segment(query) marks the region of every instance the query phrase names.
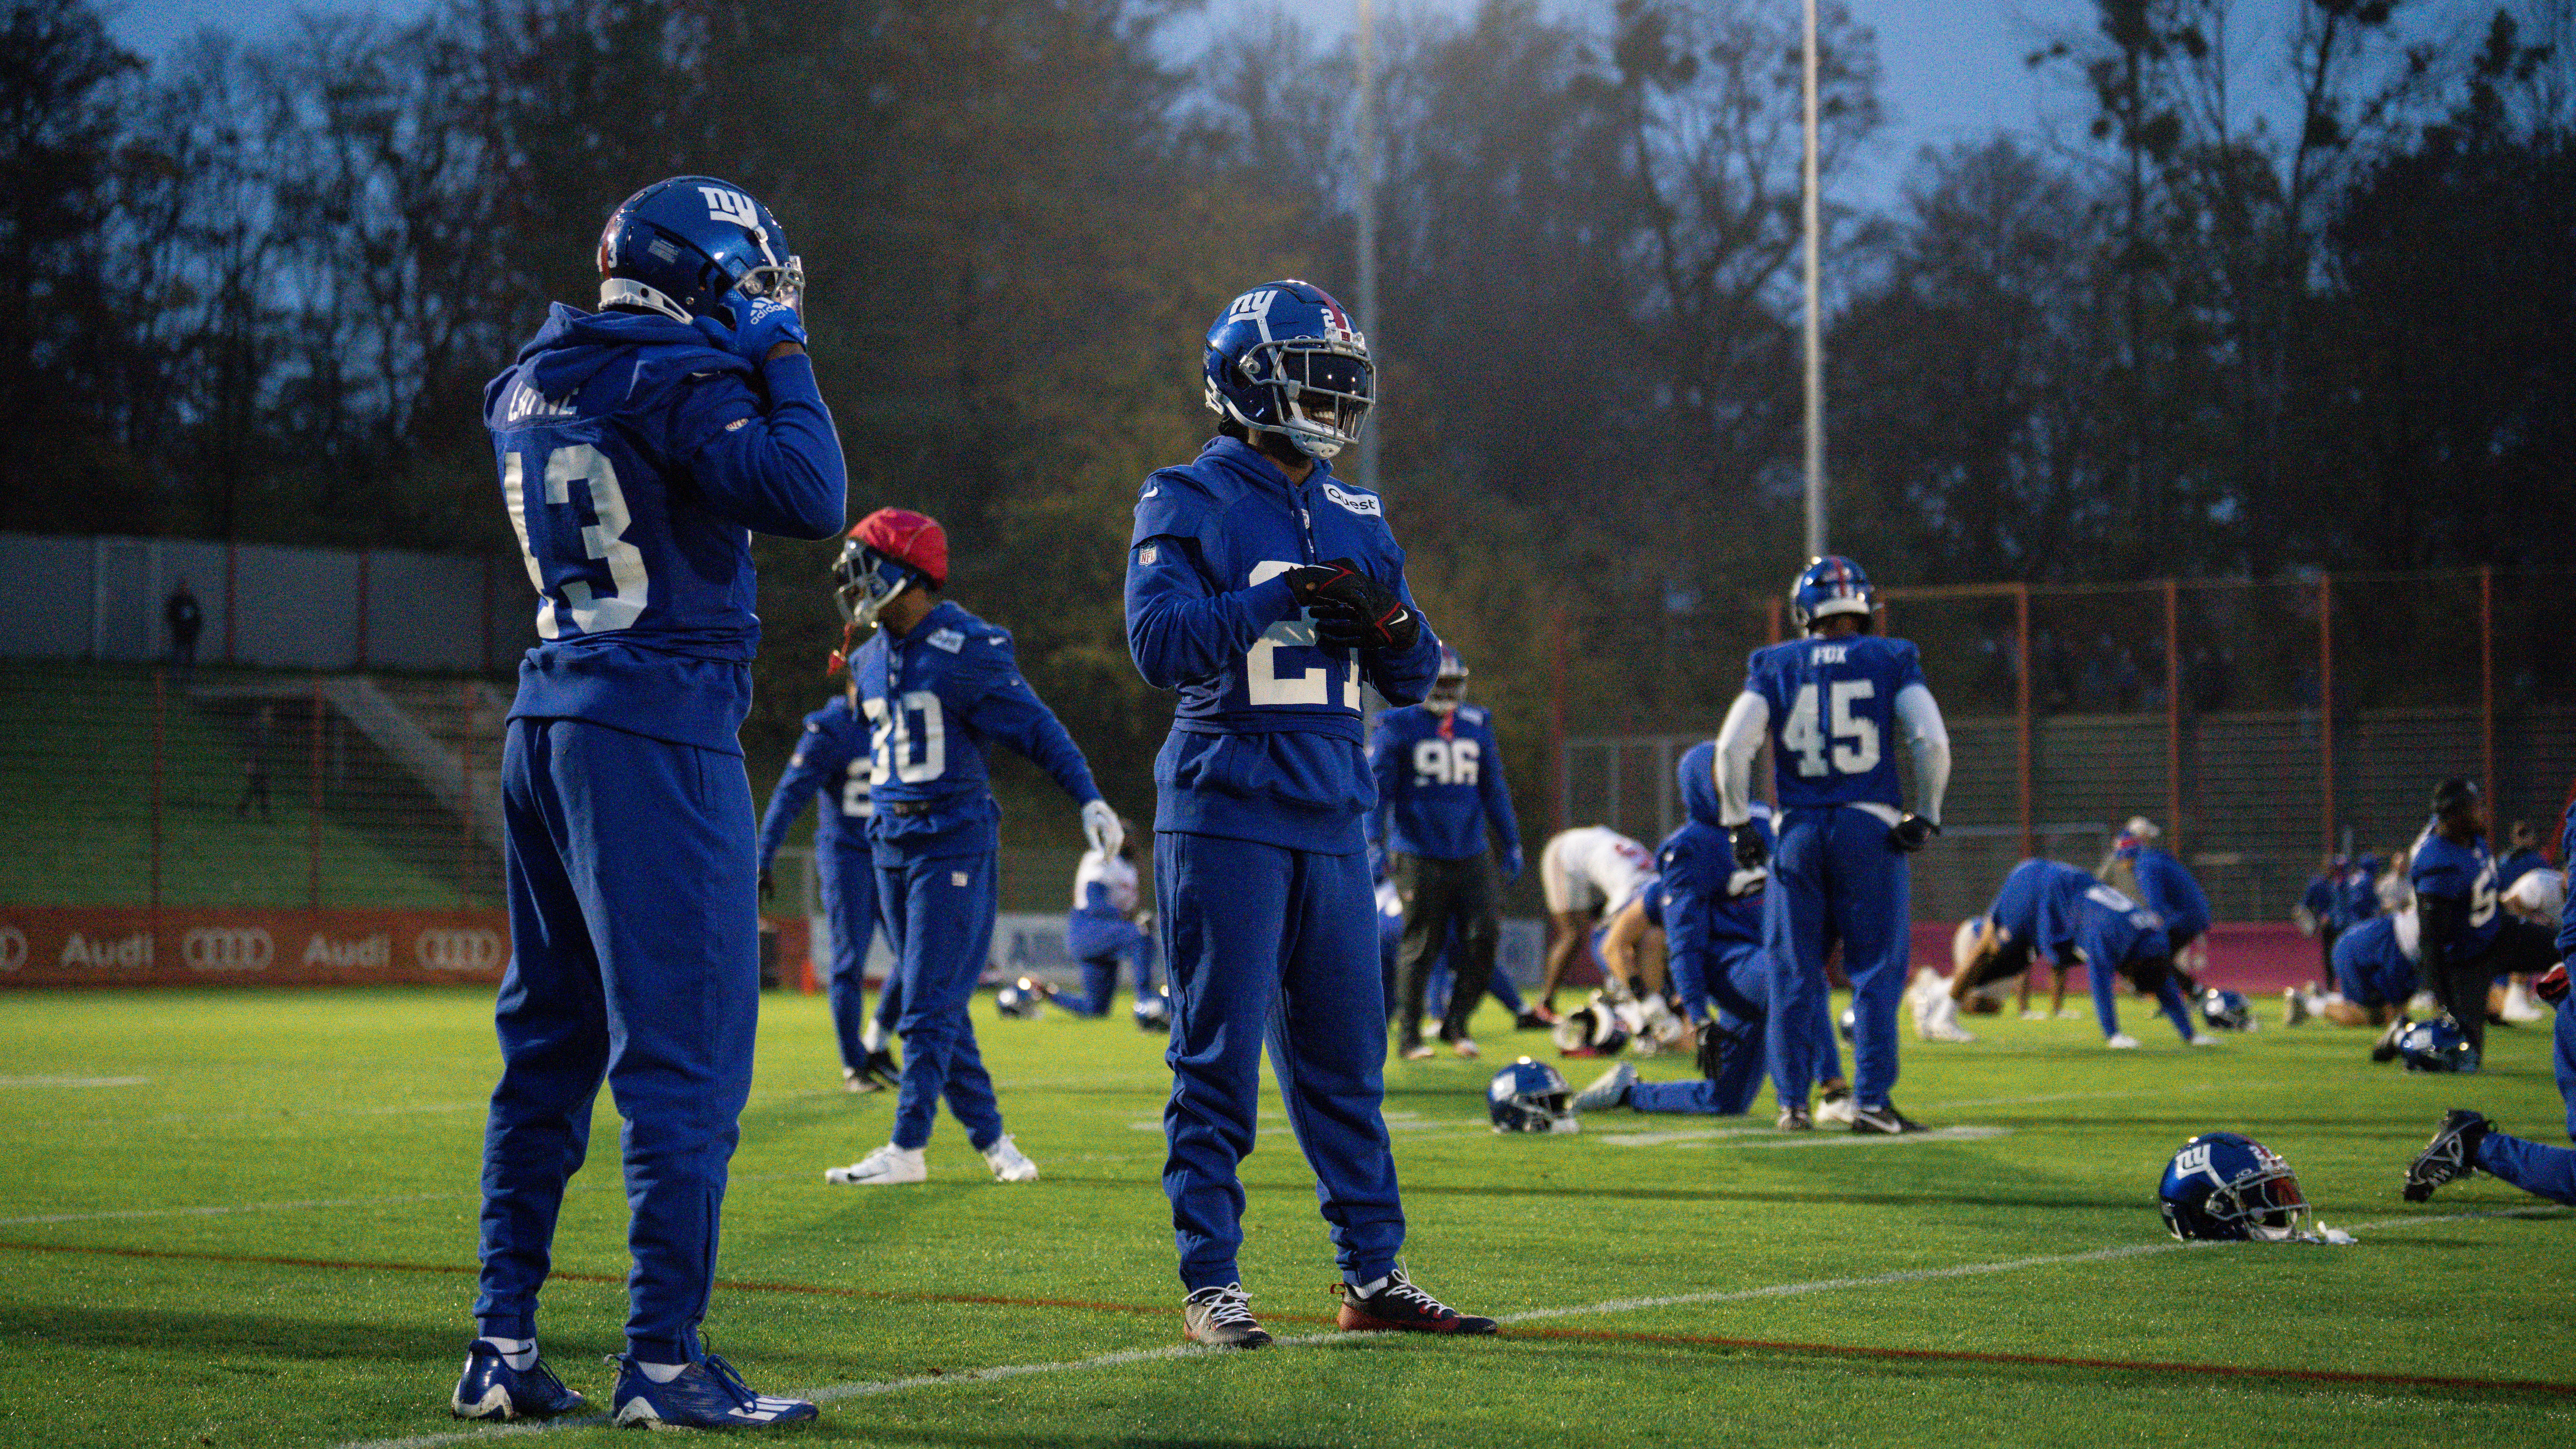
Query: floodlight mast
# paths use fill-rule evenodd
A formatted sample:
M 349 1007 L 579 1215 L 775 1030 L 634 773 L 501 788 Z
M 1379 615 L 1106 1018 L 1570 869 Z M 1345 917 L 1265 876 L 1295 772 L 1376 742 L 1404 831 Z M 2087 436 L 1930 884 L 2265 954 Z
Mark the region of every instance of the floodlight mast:
M 1376 113 L 1376 70 L 1374 64 L 1374 8 L 1372 0 L 1356 0 L 1357 124 L 1359 147 L 1359 194 L 1357 199 L 1358 309 L 1360 324 L 1368 336 L 1376 380 L 1372 386 L 1372 410 L 1384 376 L 1384 334 L 1377 303 L 1377 208 L 1379 140 Z M 1372 491 L 1379 491 L 1379 426 L 1364 426 L 1360 439 L 1359 484 Z
M 1819 73 L 1817 0 L 1803 0 L 1804 41 L 1802 57 L 1804 314 L 1803 359 L 1806 553 L 1811 559 L 1828 553 L 1828 503 L 1824 470 L 1825 440 L 1821 307 L 1821 243 L 1819 161 Z

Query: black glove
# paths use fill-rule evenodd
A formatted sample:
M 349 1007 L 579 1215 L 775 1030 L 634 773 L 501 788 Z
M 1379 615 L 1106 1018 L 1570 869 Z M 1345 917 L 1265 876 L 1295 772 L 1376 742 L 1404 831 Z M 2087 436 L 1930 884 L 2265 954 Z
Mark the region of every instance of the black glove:
M 1736 1041 L 1736 1033 L 1728 1031 L 1713 1019 L 1700 1026 L 1696 1054 L 1696 1067 L 1704 1079 L 1715 1081 L 1721 1077 L 1729 1049 Z
M 765 867 L 760 870 L 758 880 L 758 891 L 760 900 L 765 903 L 773 900 L 776 894 L 776 884 L 771 870 Z
M 1903 815 L 1891 829 L 1891 841 L 1898 850 L 1911 854 L 1921 851 L 1932 839 L 1941 833 L 1938 824 L 1911 812 Z
M 1766 863 L 1768 851 L 1759 831 L 1750 821 L 1730 827 L 1729 832 L 1734 858 L 1739 868 L 1748 870 L 1761 867 Z
M 2570 975 L 2567 965 L 2563 962 L 2531 982 L 2531 991 L 2541 1000 L 2555 1005 L 2566 1000 L 2570 991 Z
M 1285 574 L 1300 605 L 1315 611 L 1318 642 L 1348 650 L 1409 650 L 1418 642 L 1421 630 L 1418 615 L 1390 590 L 1345 558 L 1294 568 Z

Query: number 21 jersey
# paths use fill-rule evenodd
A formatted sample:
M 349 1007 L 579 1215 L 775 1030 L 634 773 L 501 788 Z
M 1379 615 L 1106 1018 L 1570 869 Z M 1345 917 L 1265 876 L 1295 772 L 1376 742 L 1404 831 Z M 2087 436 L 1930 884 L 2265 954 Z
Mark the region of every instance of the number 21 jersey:
M 1903 801 L 1893 746 L 1897 742 L 1896 698 L 1907 687 L 1926 687 L 1917 647 L 1909 641 L 1864 634 L 1833 638 L 1807 638 L 1770 646 L 1751 653 L 1745 690 L 1765 700 L 1778 803 L 1784 810 L 1865 803 L 1901 810 Z

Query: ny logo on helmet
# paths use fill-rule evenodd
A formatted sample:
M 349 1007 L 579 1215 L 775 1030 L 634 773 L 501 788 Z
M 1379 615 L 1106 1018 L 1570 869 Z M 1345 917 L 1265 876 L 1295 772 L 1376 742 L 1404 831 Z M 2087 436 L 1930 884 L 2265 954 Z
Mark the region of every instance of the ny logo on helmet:
M 2206 1145 L 2188 1145 L 2178 1154 L 2173 1165 L 2177 1177 L 2187 1177 L 2197 1174 L 2206 1173 L 2216 1178 L 2212 1163 L 2213 1149 Z
M 702 186 L 697 188 L 708 202 L 710 209 L 709 220 L 732 222 L 755 232 L 761 228 L 756 204 L 747 195 L 718 187 Z
M 1265 321 L 1278 294 L 1275 289 L 1260 289 L 1238 296 L 1230 306 L 1227 321 L 1240 320 Z

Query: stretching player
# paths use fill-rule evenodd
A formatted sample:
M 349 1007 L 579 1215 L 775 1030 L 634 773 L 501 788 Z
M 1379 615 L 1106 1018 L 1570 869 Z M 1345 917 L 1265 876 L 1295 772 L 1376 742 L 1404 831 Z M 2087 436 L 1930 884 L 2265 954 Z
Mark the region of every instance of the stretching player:
M 2435 788 L 2431 803 L 2433 818 L 2407 854 L 2420 924 L 2424 983 L 2455 1020 L 2472 1050 L 2482 1058 L 2490 983 L 2495 976 L 2546 971 L 2557 958 L 2547 928 L 2515 917 L 2500 909 L 2493 858 L 2487 849 L 2485 807 L 2479 786 L 2465 777 L 2450 777 Z
M 1636 897 L 1643 881 L 1654 872 L 1653 858 L 1643 845 L 1603 825 L 1569 829 L 1552 836 L 1543 848 L 1540 865 L 1542 891 L 1549 916 L 1547 957 L 1539 1008 L 1553 1015 L 1556 993 L 1570 967 L 1583 957 L 1586 940 L 1608 912 Z
M 2104 883 L 2131 895 L 2162 921 L 2175 973 L 2187 999 L 2198 996 L 2199 986 L 2186 964 L 2213 922 L 2207 894 L 2176 855 L 2158 845 L 2163 831 L 2145 816 L 2135 816 L 2115 840 L 2110 858 L 2125 881 L 2108 872 L 2100 876 Z
M 820 790 L 833 787 L 818 812 L 814 841 L 816 875 L 830 933 L 829 1004 L 848 1092 L 876 1092 L 894 1084 L 899 1069 L 883 1046 L 872 1052 L 865 1044 L 864 969 L 877 924 L 873 859 L 867 836 L 871 764 L 865 729 L 851 685 L 805 719 L 802 736 L 762 816 L 758 844 L 759 891 L 763 902 L 774 898 L 773 862 L 789 828 Z
M 1356 439 L 1373 391 L 1366 345 L 1336 300 L 1308 283 L 1282 280 L 1237 296 L 1207 333 L 1206 403 L 1223 421 L 1194 462 L 1157 471 L 1139 493 L 1125 587 L 1130 652 L 1148 684 L 1181 692 L 1173 729 L 1157 759 L 1155 886 L 1173 1007 L 1165 1185 L 1172 1207 L 1189 1339 L 1246 1349 L 1271 1342 L 1252 1313 L 1237 1267 L 1244 1197 L 1237 1166 L 1254 1147 L 1260 1046 L 1266 1036 L 1290 1121 L 1313 1171 L 1341 1273 L 1341 1328 L 1493 1333 L 1494 1320 L 1458 1314 L 1412 1284 L 1398 1262 L 1406 1228 L 1382 1106 L 1387 1008 L 1376 971 L 1365 819 L 1377 804 L 1361 732 L 1364 681 L 1397 705 L 1423 698 L 1435 676 L 1440 643 L 1413 605 L 1379 495 L 1339 483 L 1327 461 Z
M 1736 861 L 1749 869 L 1770 854 L 1750 815 L 1750 764 L 1766 738 L 1771 746 L 1776 797 L 1784 814 L 1766 896 L 1765 949 L 1773 976 L 1766 1052 L 1782 1104 L 1783 1130 L 1812 1128 L 1806 1093 L 1819 1076 L 1813 1042 L 1804 1025 L 1826 995 L 1825 957 L 1836 939 L 1854 990 L 1855 1133 L 1920 1131 L 1891 1101 L 1899 1065 L 1894 1013 L 1906 982 L 1910 929 L 1910 880 L 1906 858 L 1936 837 L 1951 764 L 1946 731 L 1912 643 L 1873 635 L 1872 588 L 1850 560 L 1831 556 L 1813 561 L 1793 583 L 1790 612 L 1808 637 L 1755 651 L 1717 743 L 1718 779 Z M 1914 755 L 1919 802 L 1906 813 L 1891 744 L 1901 728 Z
M 1089 848 L 1108 856 L 1122 843 L 1119 818 L 1098 792 L 1079 748 L 1019 673 L 1010 635 L 940 596 L 948 575 L 948 545 L 941 525 L 919 513 L 880 507 L 852 529 L 840 560 L 836 596 L 850 635 L 873 624 L 875 633 L 848 659 L 853 685 L 870 726 L 875 787 L 871 827 L 882 921 L 897 964 L 887 994 L 898 998 L 905 1054 L 891 1139 L 854 1164 L 826 1170 L 827 1183 L 898 1186 L 927 1180 L 925 1150 L 942 1096 L 997 1179 L 1010 1182 L 1033 1180 L 1039 1171 L 1006 1134 L 966 1007 L 988 958 L 997 904 L 999 810 L 988 785 L 987 742 L 1006 744 L 1042 768 L 1079 804 Z
M 2083 870 L 2052 861 L 2032 859 L 2019 863 L 2007 877 L 1966 955 L 1967 963 L 1952 976 L 1947 994 L 1932 1003 L 1933 1012 L 1955 1021 L 1956 1006 L 1975 986 L 2027 969 L 2033 953 L 2061 967 L 2080 958 L 2087 967 L 2098 1022 L 2109 1049 L 2136 1049 L 2140 1042 L 2120 1030 L 2113 998 L 2113 980 L 2126 975 L 2141 992 L 2155 996 L 2183 1039 L 2192 1046 L 2217 1046 L 2218 1039 L 2199 1030 L 2171 970 L 2167 943 L 2155 916 Z
M 1122 963 L 1131 969 L 1136 991 L 1133 1016 L 1140 1031 L 1168 1031 L 1168 1011 L 1162 994 L 1155 989 L 1156 945 L 1150 930 L 1151 912 L 1140 909 L 1135 838 L 1122 819 L 1120 848 L 1113 854 L 1087 850 L 1078 863 L 1074 881 L 1074 904 L 1067 921 L 1068 950 L 1083 964 L 1084 990 L 1079 996 L 1050 986 L 1044 989 L 1049 1001 L 1075 1015 L 1094 1018 L 1105 1015 L 1113 1003 L 1117 976 Z
M 1379 714 L 1368 750 L 1383 818 L 1389 875 L 1405 908 L 1405 936 L 1398 964 L 1398 1050 L 1409 1060 L 1433 1055 L 1421 1032 L 1425 993 L 1432 964 L 1446 947 L 1454 978 L 1437 1035 L 1460 1057 L 1473 1059 L 1479 1050 L 1466 1031 L 1493 973 L 1501 910 L 1494 861 L 1498 851 L 1503 885 L 1519 877 L 1523 851 L 1488 711 L 1462 702 L 1469 670 L 1452 649 L 1441 647 L 1432 692 L 1420 705 L 1389 709 Z
M 698 1336 L 713 1283 L 722 1201 L 751 1079 L 759 986 L 755 820 L 739 742 L 758 636 L 749 532 L 828 539 L 843 522 L 845 466 L 796 314 L 804 276 L 774 215 L 730 183 L 693 175 L 655 183 L 620 204 L 598 242 L 601 312 L 560 306 L 484 395 L 505 505 L 540 603 L 504 745 L 503 808 L 512 954 L 498 995 L 497 1030 L 505 1068 L 491 1101 L 484 1151 L 477 1333 L 450 1408 L 463 1418 L 547 1417 L 583 1406 L 539 1360 L 534 1319 L 566 1182 L 585 1159 L 593 1102 L 604 1077 L 619 1109 L 630 1218 L 629 1310 L 611 1406 L 616 1423 L 754 1428 L 816 1417 L 812 1402 L 757 1396 Z
M 2340 935 L 2334 951 L 2334 981 L 2331 993 L 2319 993 L 2314 986 L 2284 988 L 2284 1026 L 2297 1026 L 2312 1016 L 2342 1027 L 2387 1027 L 2373 1058 L 2384 1061 L 2395 1055 L 2395 1041 L 2405 1024 L 2406 1006 L 2418 987 L 2419 924 L 2412 908 L 2395 914 L 2375 917 Z

